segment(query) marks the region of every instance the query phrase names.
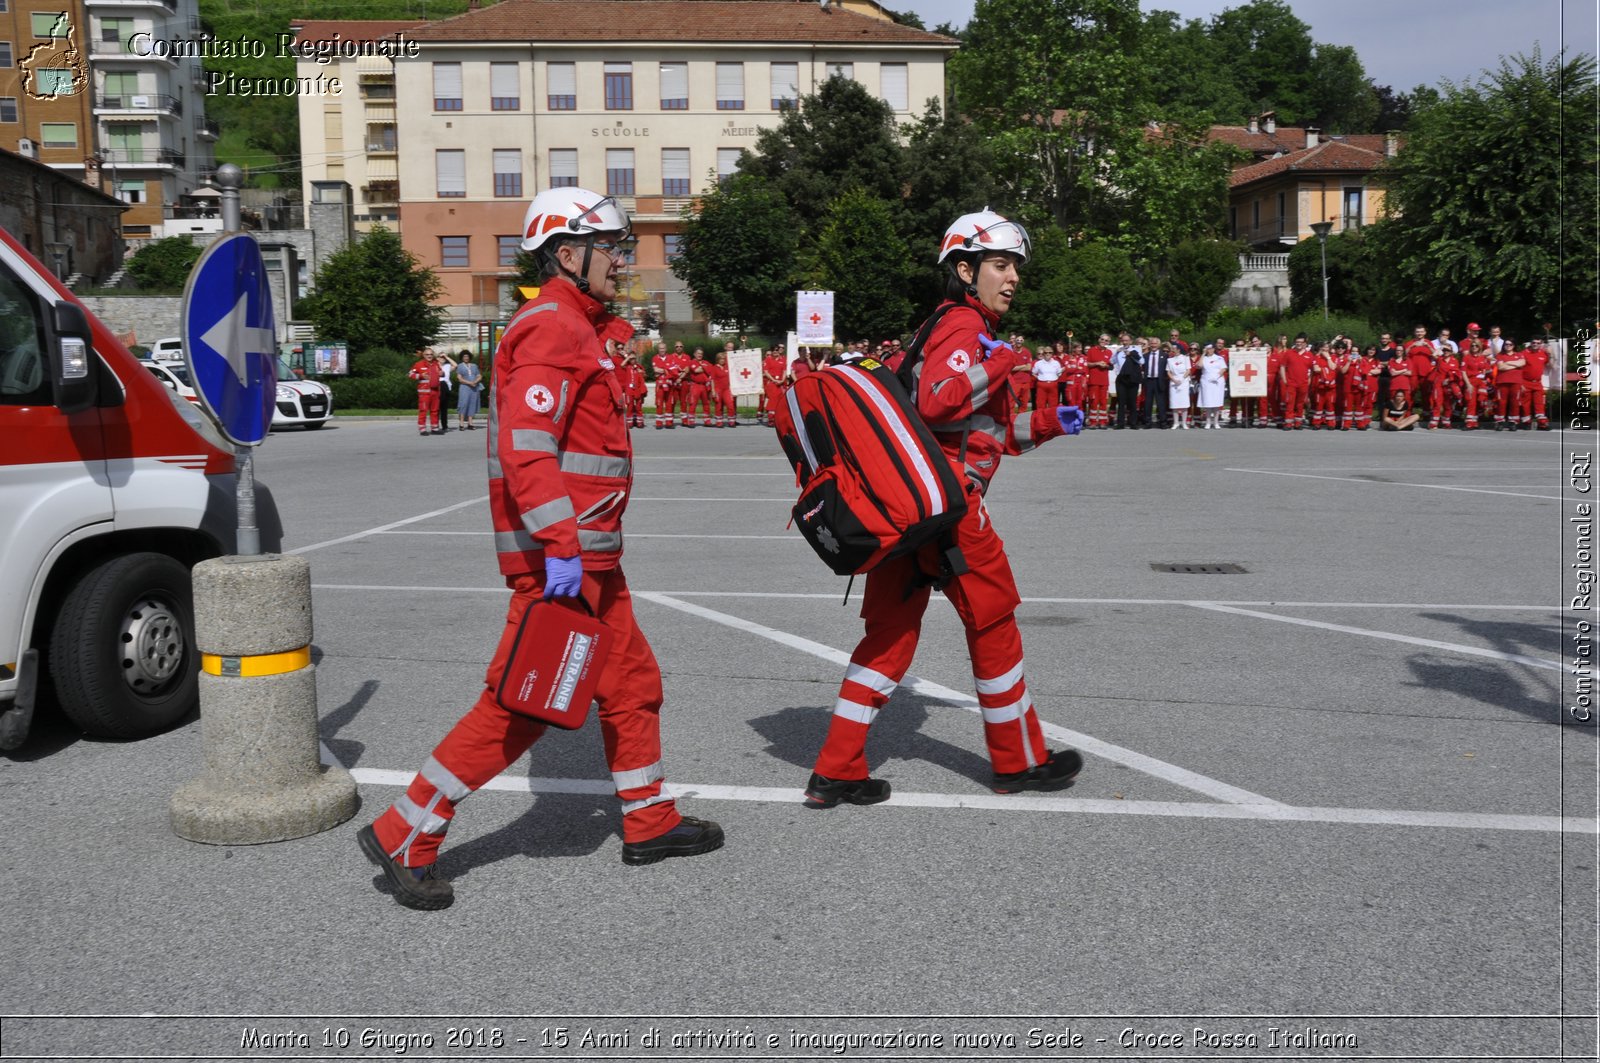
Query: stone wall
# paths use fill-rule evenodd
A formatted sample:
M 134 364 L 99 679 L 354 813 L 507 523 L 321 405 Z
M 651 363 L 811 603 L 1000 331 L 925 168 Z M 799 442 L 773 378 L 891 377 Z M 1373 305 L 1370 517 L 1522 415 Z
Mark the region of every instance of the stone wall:
M 115 334 L 135 333 L 137 344 L 149 347 L 158 339 L 180 335 L 181 297 L 105 296 L 90 296 L 81 298 L 85 306 Z
M 1285 315 L 1290 309 L 1290 289 L 1286 254 L 1248 254 L 1240 256 L 1241 273 L 1220 300 L 1220 305 L 1244 308 L 1265 308 Z

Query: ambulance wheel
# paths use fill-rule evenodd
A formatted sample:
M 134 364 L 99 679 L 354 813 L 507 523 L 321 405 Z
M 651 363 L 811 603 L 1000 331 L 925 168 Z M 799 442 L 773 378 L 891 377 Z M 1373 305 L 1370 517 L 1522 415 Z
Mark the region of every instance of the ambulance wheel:
M 196 708 L 198 696 L 198 656 L 195 650 L 191 577 L 188 568 L 166 555 L 144 552 L 115 557 L 89 570 L 67 594 L 51 634 L 49 664 L 60 707 L 69 719 L 88 735 L 123 739 L 144 737 L 170 728 Z

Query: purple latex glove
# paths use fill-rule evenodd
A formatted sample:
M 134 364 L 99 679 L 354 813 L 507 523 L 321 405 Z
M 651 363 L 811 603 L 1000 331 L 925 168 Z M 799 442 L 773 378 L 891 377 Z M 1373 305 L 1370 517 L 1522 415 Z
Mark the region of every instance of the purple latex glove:
M 980 333 L 977 338 L 985 353 L 984 357 L 985 361 L 998 350 L 1013 352 L 1015 351 L 1007 341 L 993 339 L 984 334 Z
M 547 554 L 545 558 L 545 584 L 543 598 L 547 600 L 553 597 L 574 597 L 580 593 L 583 573 L 581 558 L 576 556 L 567 558 L 552 557 Z
M 1084 422 L 1084 415 L 1081 409 L 1075 406 L 1058 406 L 1055 410 L 1056 416 L 1066 435 L 1076 435 L 1081 432 Z

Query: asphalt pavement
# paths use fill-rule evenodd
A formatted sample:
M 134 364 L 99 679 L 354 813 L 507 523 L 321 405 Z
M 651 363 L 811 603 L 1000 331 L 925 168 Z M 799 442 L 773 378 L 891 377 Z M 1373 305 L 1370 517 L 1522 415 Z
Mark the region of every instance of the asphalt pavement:
M 1596 1045 L 1596 731 L 1565 716 L 1571 683 L 1570 456 L 1593 440 L 1553 433 L 1186 431 L 1095 431 L 1004 462 L 987 504 L 1018 576 L 1029 685 L 1053 745 L 1077 745 L 1088 764 L 1075 787 L 1055 795 L 993 796 L 961 625 L 942 599 L 930 606 L 912 675 L 880 716 L 867 752 L 896 794 L 887 804 L 812 812 L 799 799 L 860 626 L 855 602 L 787 525 L 794 483 L 769 429 L 638 430 L 624 569 L 664 674 L 666 779 L 686 812 L 721 822 L 728 844 L 715 854 L 627 868 L 597 727 L 551 735 L 461 808 L 440 861 L 458 900 L 442 913 L 400 908 L 356 847 L 355 832 L 391 802 L 478 690 L 507 603 L 488 532 L 483 431 L 422 438 L 404 422 L 335 422 L 323 431 L 274 433 L 255 464 L 279 501 L 289 549 L 312 561 L 318 698 L 325 753 L 355 773 L 363 805 L 355 820 L 310 839 L 243 848 L 182 841 L 166 823 L 171 793 L 201 771 L 201 721 L 138 743 L 87 740 L 47 717 L 28 746 L 0 759 L 9 934 L 0 983 L 0 1058 L 1085 1059 L 1591 1059 Z M 1159 571 L 1171 564 L 1242 569 L 1218 574 Z

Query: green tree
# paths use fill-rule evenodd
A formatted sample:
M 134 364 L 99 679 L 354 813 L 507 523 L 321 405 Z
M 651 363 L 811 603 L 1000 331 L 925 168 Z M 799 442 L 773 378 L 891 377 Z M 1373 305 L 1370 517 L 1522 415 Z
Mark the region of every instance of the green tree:
M 1120 138 L 1113 171 L 1114 178 L 1102 193 L 1101 208 L 1096 217 L 1096 228 L 1126 248 L 1137 263 L 1159 262 L 1171 248 L 1187 240 L 1219 235 L 1224 225 L 1229 172 L 1240 150 L 1224 143 L 1206 143 L 1203 124 L 1173 122 L 1157 130 L 1138 129 L 1134 135 Z
M 173 236 L 147 243 L 125 261 L 126 272 L 139 287 L 149 289 L 182 289 L 193 266 L 202 253 L 202 249 L 187 237 Z
M 377 224 L 365 237 L 328 257 L 315 275 L 313 291 L 302 304 L 320 339 L 347 341 L 354 356 L 378 346 L 411 351 L 432 341 L 446 312 L 433 304 L 443 291 L 439 279 L 403 246 L 397 233 Z
M 992 140 L 1013 205 L 1029 220 L 1048 219 L 1074 233 L 1092 229 L 1104 189 L 1114 181 L 1117 153 L 1149 117 L 1143 93 L 1144 73 L 1140 68 L 1141 23 L 1137 0 L 978 0 L 966 34 L 966 46 L 949 59 L 948 70 L 958 107 Z
M 969 122 L 946 112 L 932 99 L 922 119 L 908 126 L 904 160 L 907 177 L 903 227 L 912 260 L 919 268 L 913 279 L 912 300 L 920 310 L 930 310 L 942 298 L 945 272 L 936 264 L 943 231 L 958 217 L 999 201 L 1000 190 L 994 176 L 995 164 L 988 140 Z
M 1162 262 L 1160 281 L 1157 286 L 1157 300 L 1163 307 L 1175 310 L 1180 316 L 1197 325 L 1205 323 L 1221 297 L 1241 272 L 1239 257 L 1241 247 L 1234 242 L 1209 239 L 1189 239 L 1172 247 Z
M 735 323 L 739 328 L 781 333 L 792 318 L 794 261 L 801 227 L 799 217 L 773 183 L 753 174 L 739 172 L 700 197 L 698 212 L 684 214 L 679 256 L 671 263 L 672 272 L 687 284 L 695 304 L 713 320 Z
M 1251 114 L 1274 109 L 1281 123 L 1294 124 L 1312 115 L 1316 107 L 1309 90 L 1309 70 L 1313 61 L 1313 43 L 1308 25 L 1297 17 L 1284 0 L 1255 0 L 1242 6 L 1225 10 L 1213 18 L 1209 33 L 1232 67 L 1234 78 Z
M 1234 76 L 1234 66 L 1203 20 L 1195 18 L 1179 24 L 1179 16 L 1171 11 L 1153 10 L 1146 15 L 1141 34 L 1142 67 L 1154 109 L 1152 117 L 1176 120 L 1201 120 L 1206 122 L 1235 123 L 1245 119 L 1250 108 Z
M 1372 313 L 1381 318 L 1388 317 L 1381 294 L 1374 287 L 1386 267 L 1373 261 L 1365 234 L 1362 230 L 1349 230 L 1329 236 L 1327 242 L 1328 302 L 1330 313 Z M 1289 273 L 1292 311 L 1297 314 L 1322 311 L 1322 249 L 1318 240 L 1309 239 L 1299 242 L 1289 253 Z
M 814 246 L 804 259 L 804 282 L 809 289 L 835 291 L 835 334 L 843 338 L 877 340 L 899 335 L 908 328 L 913 307 L 908 294 L 918 267 L 911 259 L 908 245 L 895 229 L 893 213 L 887 204 L 860 189 L 851 189 L 830 203 L 820 223 Z
M 1598 147 L 1596 65 L 1593 56 L 1546 60 L 1537 52 L 1502 60 L 1500 68 L 1468 86 L 1447 86 L 1441 99 L 1415 113 L 1405 148 L 1392 163 L 1385 219 L 1368 230 L 1374 261 L 1383 265 L 1395 309 L 1424 322 L 1495 321 L 1520 338 L 1545 324 L 1590 323 L 1597 278 L 1595 258 Z
M 1050 226 L 1037 233 L 1029 263 L 1023 267 L 1020 286 L 1003 328 L 1008 332 L 1015 331 L 1032 338 L 1052 341 L 1063 338 L 1070 329 L 1081 339 L 1099 330 L 1132 327 L 1148 315 L 1148 293 L 1125 249 L 1101 239 L 1073 246 L 1063 231 Z
M 754 151 L 741 157 L 740 170 L 764 179 L 779 191 L 800 219 L 816 219 L 841 190 L 854 186 L 886 201 L 899 201 L 904 174 L 902 155 L 892 108 L 852 79 L 837 77 L 826 79 L 815 94 L 802 98 L 797 109 L 786 112 L 777 127 L 760 133 Z
M 1311 120 L 1326 132 L 1337 134 L 1365 133 L 1374 131 L 1379 114 L 1379 98 L 1354 48 L 1340 45 L 1317 44 L 1315 55 L 1308 69 L 1307 99 L 1312 112 Z

